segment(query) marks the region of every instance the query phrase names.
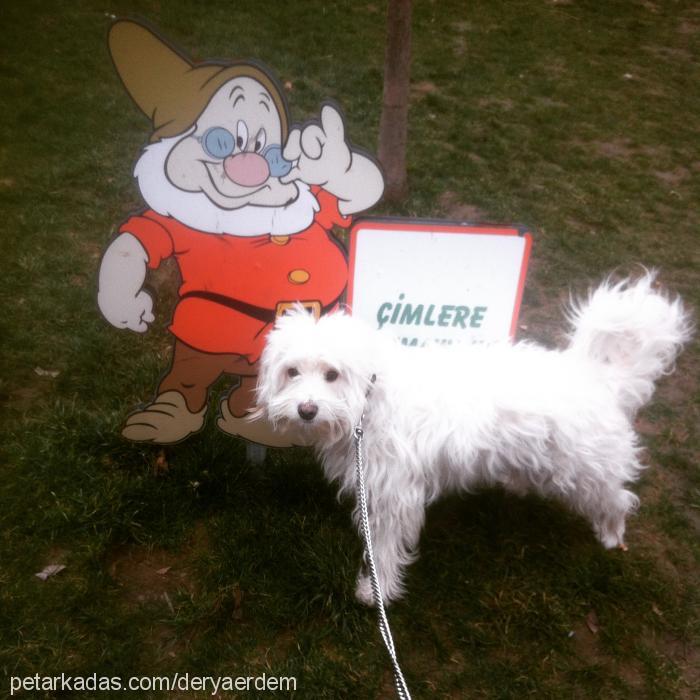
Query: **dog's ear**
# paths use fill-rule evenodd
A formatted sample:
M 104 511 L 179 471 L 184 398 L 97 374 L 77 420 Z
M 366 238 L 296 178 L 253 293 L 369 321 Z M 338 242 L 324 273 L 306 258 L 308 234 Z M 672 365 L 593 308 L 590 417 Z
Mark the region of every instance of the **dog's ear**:
M 275 328 L 285 328 L 290 326 L 294 328 L 296 333 L 308 333 L 317 324 L 318 320 L 311 311 L 299 302 L 294 302 L 289 308 L 278 316 L 275 323 Z
M 256 402 L 258 406 L 264 406 L 279 392 L 282 387 L 281 369 L 283 364 L 284 346 L 282 330 L 278 325 L 279 319 L 274 328 L 268 333 L 260 361 L 260 369 L 258 374 L 256 390 Z
M 309 344 L 315 330 L 316 320 L 306 309 L 299 304 L 295 304 L 288 312 L 278 317 L 272 330 L 267 334 L 265 346 L 261 357 L 256 394 L 258 405 L 264 405 L 270 402 L 283 388 L 286 370 L 292 351 L 297 357 L 303 348 Z

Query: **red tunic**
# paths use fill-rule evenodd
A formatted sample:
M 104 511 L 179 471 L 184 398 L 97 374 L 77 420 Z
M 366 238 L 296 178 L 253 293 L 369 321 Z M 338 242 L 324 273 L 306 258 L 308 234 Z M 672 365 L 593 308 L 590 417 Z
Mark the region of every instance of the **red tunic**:
M 305 231 L 288 236 L 263 235 L 245 238 L 234 234 L 213 234 L 192 229 L 174 219 L 149 210 L 124 222 L 120 227 L 120 233 L 129 232 L 140 241 L 148 255 L 148 266 L 155 270 L 164 258 L 175 255 L 182 278 L 178 301 L 169 330 L 180 340 L 198 350 L 210 353 L 234 353 L 246 356 L 251 363 L 258 359 L 263 348 L 265 333 L 271 328 L 277 304 L 283 302 L 318 302 L 322 308 L 332 306 L 346 287 L 348 273 L 346 257 L 341 247 L 329 232 L 333 225 L 348 226 L 352 220 L 339 213 L 336 196 L 318 188 L 311 188 L 321 206 L 312 223 Z

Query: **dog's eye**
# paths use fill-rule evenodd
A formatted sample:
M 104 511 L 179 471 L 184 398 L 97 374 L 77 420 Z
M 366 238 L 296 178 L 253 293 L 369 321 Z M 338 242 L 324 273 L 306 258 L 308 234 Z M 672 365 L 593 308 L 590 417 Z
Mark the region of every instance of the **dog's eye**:
M 287 371 L 287 375 L 289 378 L 293 378 L 299 375 L 300 374 L 299 370 L 295 367 L 289 367 Z
M 338 371 L 334 370 L 328 370 L 325 374 L 325 380 L 328 382 L 333 382 L 337 380 L 339 376 L 339 375 Z

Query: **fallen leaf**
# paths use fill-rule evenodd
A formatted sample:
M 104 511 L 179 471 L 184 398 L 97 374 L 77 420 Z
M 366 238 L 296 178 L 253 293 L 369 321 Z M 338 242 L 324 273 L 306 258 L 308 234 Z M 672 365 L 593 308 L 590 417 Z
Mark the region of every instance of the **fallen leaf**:
M 42 571 L 35 574 L 35 576 L 39 578 L 43 581 L 45 581 L 50 577 L 55 575 L 66 568 L 66 565 L 56 564 L 46 566 Z
M 243 595 L 240 588 L 237 584 L 233 589 L 234 602 L 234 606 L 233 619 L 239 620 L 243 618 L 242 603 Z
M 169 472 L 169 463 L 167 459 L 166 453 L 164 448 L 161 448 L 158 454 L 154 463 L 154 473 L 156 476 L 164 474 Z
M 600 628 L 599 625 L 599 621 L 596 612 L 592 609 L 586 616 L 585 621 L 588 628 L 592 634 L 598 634 Z
M 55 378 L 59 375 L 59 371 L 55 370 L 46 370 L 38 366 L 33 370 L 38 376 L 45 377 Z

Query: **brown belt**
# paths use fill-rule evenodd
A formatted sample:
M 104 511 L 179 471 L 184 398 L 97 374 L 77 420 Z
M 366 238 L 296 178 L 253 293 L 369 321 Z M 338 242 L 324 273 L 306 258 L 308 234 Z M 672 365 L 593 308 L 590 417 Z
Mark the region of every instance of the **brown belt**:
M 213 292 L 201 291 L 192 291 L 184 294 L 180 299 L 195 298 L 202 299 L 225 306 L 266 323 L 273 323 L 278 316 L 283 315 L 296 306 L 299 305 L 306 309 L 317 318 L 331 310 L 337 305 L 340 296 L 326 306 L 321 306 L 321 301 L 288 301 L 278 302 L 274 309 L 265 308 L 254 305 Z

